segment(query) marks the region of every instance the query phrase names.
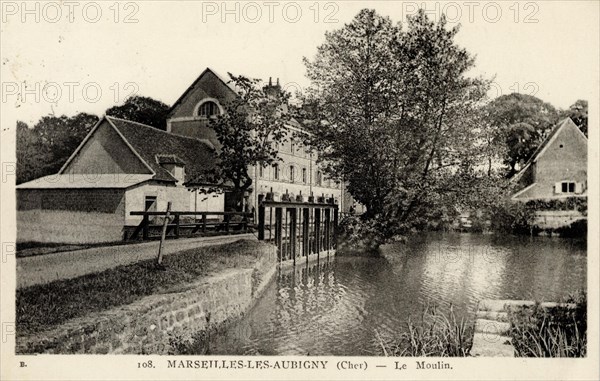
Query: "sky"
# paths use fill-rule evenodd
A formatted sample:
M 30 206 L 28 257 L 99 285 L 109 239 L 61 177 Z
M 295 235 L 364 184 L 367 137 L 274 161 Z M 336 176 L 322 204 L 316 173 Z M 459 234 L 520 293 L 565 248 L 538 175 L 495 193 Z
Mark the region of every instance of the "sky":
M 3 1 L 2 6 L 1 42 L 2 124 L 4 132 L 21 120 L 33 125 L 43 114 L 73 115 L 81 111 L 101 115 L 109 107 L 122 103 L 131 94 L 150 96 L 172 105 L 207 66 L 225 77 L 231 72 L 265 80 L 279 78 L 282 85 L 292 91 L 308 86 L 302 57 L 312 58 L 323 41 L 325 32 L 341 28 L 365 6 L 360 1 L 286 2 L 269 1 L 243 2 L 202 1 L 102 2 L 39 2 Z M 430 16 L 437 19 L 444 11 L 452 25 L 462 24 L 456 42 L 476 56 L 476 67 L 468 74 L 494 78 L 490 96 L 519 92 L 534 95 L 560 108 L 566 108 L 578 99 L 597 100 L 599 60 L 599 3 L 595 1 L 574 2 L 560 1 L 520 2 L 512 1 L 402 2 L 368 2 L 369 7 L 399 23 L 419 7 L 425 8 Z

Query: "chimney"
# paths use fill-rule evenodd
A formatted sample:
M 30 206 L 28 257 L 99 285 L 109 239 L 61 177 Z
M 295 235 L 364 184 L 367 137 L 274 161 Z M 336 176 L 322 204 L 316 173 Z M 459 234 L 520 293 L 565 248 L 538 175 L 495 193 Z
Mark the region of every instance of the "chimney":
M 272 77 L 269 77 L 269 80 L 268 85 L 264 86 L 264 90 L 266 91 L 268 95 L 275 95 L 281 92 L 281 87 L 279 82 L 279 78 L 276 78 L 276 83 L 274 86 L 272 81 Z

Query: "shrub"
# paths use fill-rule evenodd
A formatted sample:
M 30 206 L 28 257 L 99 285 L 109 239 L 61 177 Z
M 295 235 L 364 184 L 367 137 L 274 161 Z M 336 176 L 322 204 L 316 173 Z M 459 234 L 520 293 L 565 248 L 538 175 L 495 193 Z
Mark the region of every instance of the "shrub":
M 510 314 L 511 328 L 510 332 L 517 357 L 585 357 L 587 344 L 587 302 L 585 293 L 581 292 L 577 295 L 567 298 L 564 303 L 572 303 L 574 307 L 562 305 L 552 308 L 543 308 L 538 304 L 530 308 L 524 308 Z
M 474 331 L 472 326 L 463 319 L 458 320 L 451 305 L 449 313 L 439 312 L 436 308 L 427 306 L 416 322 L 409 318 L 404 331 L 396 339 L 383 339 L 376 330 L 376 344 L 379 353 L 388 356 L 399 356 L 422 357 L 426 356 L 443 357 L 465 357 L 469 355 L 472 345 L 472 340 Z

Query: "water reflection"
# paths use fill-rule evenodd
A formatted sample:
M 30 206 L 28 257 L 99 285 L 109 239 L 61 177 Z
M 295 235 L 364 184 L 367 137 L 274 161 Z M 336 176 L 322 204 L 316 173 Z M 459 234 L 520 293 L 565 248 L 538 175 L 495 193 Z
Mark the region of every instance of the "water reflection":
M 575 245 L 570 241 L 546 238 L 526 239 L 463 234 L 428 234 L 416 238 L 407 245 L 388 246 L 383 248 L 391 257 L 390 261 L 374 258 L 344 258 L 326 259 L 281 272 L 252 310 L 239 322 L 225 333 L 216 338 L 211 353 L 222 354 L 302 355 L 372 355 L 375 328 L 383 335 L 397 333 L 411 315 L 419 314 L 425 304 L 435 304 L 443 308 L 452 304 L 461 316 L 472 318 L 478 301 L 485 298 L 535 299 L 544 301 L 555 300 L 586 286 L 586 248 Z

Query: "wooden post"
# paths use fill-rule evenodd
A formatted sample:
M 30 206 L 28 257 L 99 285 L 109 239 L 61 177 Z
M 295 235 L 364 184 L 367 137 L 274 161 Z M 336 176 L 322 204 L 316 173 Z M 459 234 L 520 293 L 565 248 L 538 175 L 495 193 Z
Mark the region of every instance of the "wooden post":
M 333 248 L 336 249 L 337 249 L 337 235 L 338 229 L 339 215 L 339 211 L 337 205 L 334 209 L 334 213 L 333 232 Z
M 309 233 L 310 225 L 309 227 L 310 221 L 310 209 L 308 208 L 304 208 L 303 211 L 303 233 L 302 237 L 303 243 L 303 255 L 306 256 L 306 257 L 308 261 L 308 256 L 310 252 L 309 247 Z
M 174 219 L 175 226 L 174 233 L 176 238 L 179 238 L 180 219 L 180 218 L 179 214 L 175 214 Z
M 261 204 L 260 205 L 258 211 L 258 240 L 264 240 L 265 238 L 265 206 Z
M 276 209 L 275 207 L 275 238 L 276 244 L 278 251 L 278 259 L 281 260 L 282 258 L 282 209 L 281 207 L 277 207 Z
M 297 219 L 296 208 L 288 208 L 290 215 L 289 240 L 290 250 L 290 254 L 293 259 L 293 263 L 295 266 L 296 260 L 296 225 Z
M 314 225 L 315 247 L 315 251 L 317 254 L 320 253 L 320 249 L 321 221 L 321 209 L 317 207 L 314 211 L 315 214 L 314 219 Z
M 203 213 L 202 216 L 202 232 L 205 233 L 206 231 L 207 218 L 207 214 L 205 213 Z
M 143 240 L 148 240 L 149 236 L 149 218 L 148 214 L 144 214 L 143 219 Z
M 162 266 L 163 254 L 162 249 L 165 238 L 168 223 L 170 215 L 171 204 L 170 200 L 167 204 L 167 208 L 165 217 L 163 223 L 161 238 L 159 245 L 157 262 L 158 266 Z
M 329 252 L 330 248 L 330 228 L 331 228 L 330 224 L 331 220 L 330 215 L 330 210 L 331 209 L 327 208 L 324 211 L 325 216 L 324 217 L 324 247 L 327 252 Z

